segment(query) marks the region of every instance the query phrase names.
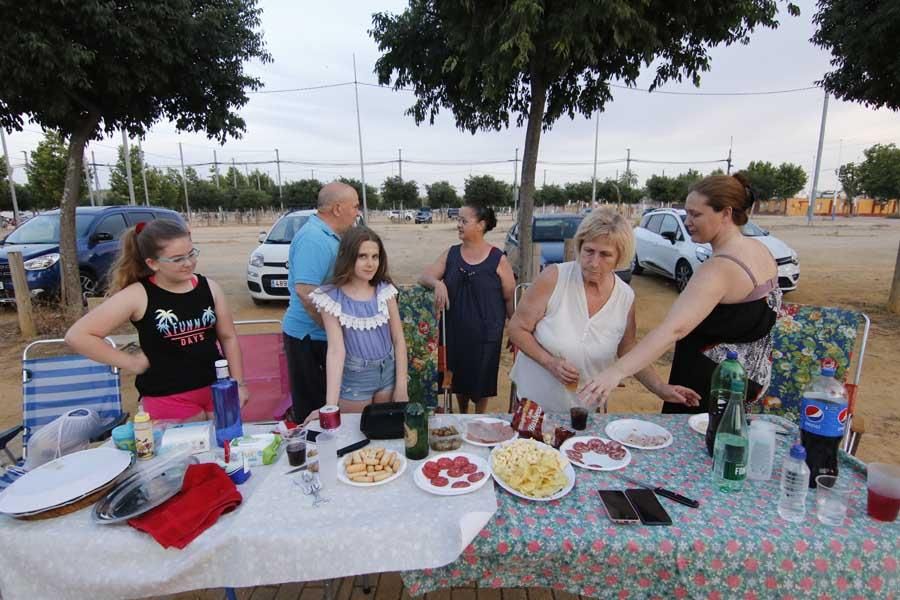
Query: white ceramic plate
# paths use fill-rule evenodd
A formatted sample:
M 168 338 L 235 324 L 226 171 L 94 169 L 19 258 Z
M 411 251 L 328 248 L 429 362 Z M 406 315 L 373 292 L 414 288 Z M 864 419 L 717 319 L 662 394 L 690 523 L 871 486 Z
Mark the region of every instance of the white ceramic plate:
M 606 424 L 605 433 L 612 439 L 626 446 L 643 450 L 655 450 L 670 446 L 673 442 L 673 436 L 668 430 L 652 422 L 635 419 L 619 419 Z M 659 443 L 653 444 L 642 443 L 640 438 L 653 436 L 665 439 Z
M 491 477 L 491 471 L 486 461 L 482 458 L 473 454 L 460 452 L 445 453 L 425 461 L 414 471 L 414 482 L 422 489 L 435 495 L 450 496 L 466 494 L 480 489 Z M 452 460 L 458 457 L 464 457 L 478 468 L 476 472 L 485 474 L 479 481 L 472 483 L 467 487 L 453 488 L 452 484 L 458 481 L 468 481 L 468 474 L 453 478 L 449 477 L 446 470 L 441 470 L 441 475 L 449 480 L 448 485 L 442 487 L 433 485 L 423 472 L 426 465 L 430 463 L 437 463 L 438 460 L 446 458 Z
M 540 498 L 526 495 L 514 489 L 503 481 L 499 475 L 494 474 L 494 480 L 505 490 L 513 495 L 527 500 L 539 502 L 547 502 L 559 499 L 567 495 L 574 488 L 576 476 L 575 471 L 571 464 L 566 459 L 566 466 L 563 471 L 569 482 L 559 491 L 551 496 Z M 492 465 L 494 452 L 512 442 L 505 442 L 493 448 L 490 461 Z M 550 446 L 540 443 L 555 452 L 559 452 Z
M 698 413 L 693 415 L 688 419 L 688 423 L 692 430 L 702 435 L 705 435 L 709 421 L 709 417 L 708 413 Z
M 0 513 L 15 515 L 38 512 L 59 506 L 86 496 L 113 480 L 132 464 L 132 453 L 108 447 L 99 447 L 81 451 L 58 458 L 27 473 L 12 483 L 0 497 Z
M 506 441 L 510 441 L 518 438 L 518 432 L 513 431 L 513 435 L 506 440 L 502 440 L 498 442 L 485 443 L 485 442 L 474 441 L 468 437 L 468 426 L 463 438 L 465 442 L 475 446 L 484 447 L 493 447 Z M 471 421 L 478 421 L 486 423 L 504 423 L 508 425 L 510 423 L 502 419 L 490 417 L 484 417 L 475 419 Z
M 346 474 L 343 462 L 345 458 L 349 457 L 349 454 L 338 459 L 338 479 L 342 482 L 350 486 L 367 488 L 382 485 L 393 481 L 399 477 L 405 472 L 408 462 L 402 450 L 393 452 L 397 452 L 401 465 L 399 471 L 384 479 L 377 482 L 367 483 L 351 481 Z
M 583 461 L 578 461 L 574 459 L 567 454 L 567 450 L 572 450 L 577 442 L 585 443 L 589 443 L 591 439 L 598 439 L 605 443 L 610 443 L 609 439 L 597 436 L 577 436 L 568 439 L 561 445 L 560 450 L 569 461 L 578 466 L 589 470 L 604 471 L 609 471 L 622 469 L 630 463 L 632 459 L 632 455 L 627 448 L 623 448 L 625 455 L 623 459 L 619 460 L 614 460 L 607 454 L 603 454 L 592 451 L 587 451 L 583 452 Z

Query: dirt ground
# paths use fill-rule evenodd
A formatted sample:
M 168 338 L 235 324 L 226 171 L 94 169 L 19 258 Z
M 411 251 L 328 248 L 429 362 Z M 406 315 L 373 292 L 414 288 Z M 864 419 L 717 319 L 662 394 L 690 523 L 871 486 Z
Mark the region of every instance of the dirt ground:
M 762 217 L 755 221 L 792 246 L 800 254 L 801 276 L 798 290 L 787 295 L 785 300 L 797 303 L 840 306 L 866 312 L 873 321 L 858 396 L 858 413 L 865 418 L 866 430 L 858 454 L 865 461 L 879 460 L 900 464 L 900 444 L 896 442 L 900 429 L 900 402 L 895 391 L 897 372 L 896 361 L 900 351 L 900 318 L 884 311 L 900 237 L 900 220 L 861 218 L 817 221 L 809 228 L 802 218 Z M 194 227 L 195 242 L 202 251 L 198 270 L 218 281 L 227 293 L 236 319 L 281 319 L 285 304 L 256 307 L 248 295 L 245 280 L 246 265 L 250 252 L 257 246 L 258 226 L 201 227 Z M 456 240 L 455 227 L 450 224 L 418 225 L 389 223 L 376 217 L 371 223 L 384 237 L 393 277 L 400 283 L 413 283 L 423 267 Z M 19 337 L 15 311 L 4 307 L 0 311 L 0 429 L 18 422 L 21 417 L 21 353 L 26 343 Z M 645 275 L 633 277 L 640 337 L 660 322 L 677 294 L 673 284 L 661 278 Z M 657 412 L 662 404 L 632 379 L 612 397 L 610 412 Z M 490 404 L 491 411 L 506 412 L 511 358 L 504 352 L 500 376 L 500 395 Z M 487 239 L 502 248 L 505 235 L 512 223 L 507 216 Z M 133 411 L 136 397 L 131 378 L 124 378 L 126 408 Z M 44 335 L 61 335 L 62 329 L 46 316 L 39 321 Z M 667 354 L 656 365 L 663 376 L 667 376 L 671 357 Z

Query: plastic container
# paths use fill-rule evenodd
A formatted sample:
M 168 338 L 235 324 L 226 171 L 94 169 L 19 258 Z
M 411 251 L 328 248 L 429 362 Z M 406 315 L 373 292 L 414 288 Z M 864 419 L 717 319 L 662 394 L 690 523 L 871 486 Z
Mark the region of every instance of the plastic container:
M 726 408 L 719 422 L 715 437 L 713 457 L 713 481 L 721 492 L 737 492 L 741 490 L 746 479 L 749 451 L 749 441 L 744 411 L 745 385 L 743 379 L 735 378 L 730 381 L 731 388 Z
M 116 427 L 112 430 L 111 435 L 114 444 L 118 449 L 135 452 L 134 426 L 132 422 L 128 422 Z
M 820 475 L 838 476 L 838 451 L 841 441 L 845 434 L 846 426 L 849 417 L 848 402 L 844 385 L 835 378 L 835 369 L 830 366 L 823 366 L 819 375 L 814 375 L 804 391 L 801 403 L 800 418 L 801 441 L 807 453 L 807 464 L 810 470 L 809 487 L 816 487 L 815 478 Z
M 713 456 L 715 438 L 720 421 L 726 409 L 731 394 L 732 382 L 736 380 L 742 381 L 744 390 L 747 390 L 747 378 L 745 370 L 739 361 L 737 352 L 730 350 L 726 352 L 726 359 L 717 365 L 713 372 L 710 382 L 709 415 L 709 423 L 705 436 L 708 455 Z
M 435 414 L 429 418 L 428 427 L 429 446 L 433 452 L 443 452 L 457 450 L 463 445 L 463 439 L 464 429 L 461 423 L 457 418 L 447 414 Z
M 780 486 L 780 494 L 777 509 L 780 516 L 787 521 L 797 523 L 802 522 L 806 515 L 806 499 L 809 488 L 809 469 L 806 463 L 806 449 L 800 444 L 795 444 L 792 448 L 783 465 Z
M 757 419 L 751 421 L 749 437 L 749 454 L 748 479 L 764 481 L 771 478 L 774 466 L 776 439 L 776 428 L 774 423 Z

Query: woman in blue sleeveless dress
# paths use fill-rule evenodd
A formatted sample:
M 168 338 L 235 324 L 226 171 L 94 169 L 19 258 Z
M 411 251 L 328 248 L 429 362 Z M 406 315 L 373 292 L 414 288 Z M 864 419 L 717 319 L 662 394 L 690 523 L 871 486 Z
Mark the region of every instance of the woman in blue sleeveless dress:
M 488 399 L 497 395 L 497 378 L 504 326 L 507 318 L 512 316 L 515 281 L 511 266 L 501 251 L 486 241 L 484 235 L 496 226 L 496 217 L 492 208 L 470 203 L 460 210 L 457 229 L 461 244 L 452 246 L 440 256 L 436 262 L 426 268 L 419 281 L 423 285 L 435 290 L 435 303 L 437 310 L 446 309 L 447 355 L 448 367 L 453 373 L 452 390 L 457 396 L 460 412 L 467 413 L 470 402 L 475 403 L 475 412 L 482 413 L 486 411 Z

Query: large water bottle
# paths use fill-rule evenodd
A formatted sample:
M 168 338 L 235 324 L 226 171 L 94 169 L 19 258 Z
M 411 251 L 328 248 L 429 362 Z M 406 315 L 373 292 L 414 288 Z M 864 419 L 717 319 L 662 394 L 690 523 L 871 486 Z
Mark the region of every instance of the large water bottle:
M 809 489 L 808 484 L 810 472 L 806 462 L 806 451 L 803 445 L 795 444 L 791 449 L 783 465 L 780 486 L 780 495 L 777 509 L 780 516 L 785 520 L 796 523 L 804 520 L 806 513 L 806 498 Z
M 729 350 L 726 355 L 726 360 L 722 361 L 715 369 L 711 378 L 708 406 L 709 420 L 705 436 L 706 444 L 709 456 L 713 456 L 715 437 L 721 419 L 729 400 L 732 381 L 738 380 L 742 381 L 745 390 L 747 386 L 747 378 L 745 370 L 738 360 L 737 352 Z
M 238 382 L 229 376 L 228 360 L 220 359 L 215 362 L 217 381 L 211 385 L 215 417 L 215 434 L 217 445 L 223 447 L 226 440 L 233 440 L 243 435 L 238 386 Z
M 834 368 L 827 366 L 821 369 L 821 374 L 813 377 L 803 393 L 800 416 L 801 441 L 807 452 L 806 461 L 810 471 L 809 487 L 816 487 L 815 478 L 820 475 L 838 476 L 838 450 L 845 431 L 849 413 L 848 402 L 844 386 L 834 378 L 835 372 Z
M 745 390 L 743 380 L 736 379 L 731 382 L 731 387 L 728 403 L 720 422 L 715 438 L 713 458 L 713 480 L 720 490 L 726 492 L 735 492 L 741 490 L 747 475 L 747 469 L 749 454 L 749 443 L 744 411 Z

